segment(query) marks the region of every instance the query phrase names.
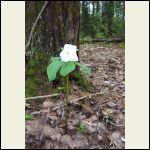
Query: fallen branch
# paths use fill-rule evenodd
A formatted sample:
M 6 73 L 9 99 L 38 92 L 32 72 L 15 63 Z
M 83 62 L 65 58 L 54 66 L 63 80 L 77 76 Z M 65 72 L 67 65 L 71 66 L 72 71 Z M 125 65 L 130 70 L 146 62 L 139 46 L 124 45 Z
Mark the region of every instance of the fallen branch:
M 121 38 L 114 38 L 110 39 L 95 39 L 87 40 L 83 40 L 79 41 L 82 43 L 87 42 L 122 42 L 124 40 Z
M 75 103 L 79 101 L 80 100 L 87 98 L 89 98 L 89 99 L 93 97 L 98 95 L 102 95 L 104 93 L 96 93 L 92 94 L 78 98 L 72 101 L 71 102 L 71 103 Z
M 53 94 L 51 95 L 46 95 L 42 96 L 30 97 L 25 98 L 25 100 L 32 100 L 41 99 L 53 97 L 60 96 L 60 94 Z M 102 93 L 94 93 L 96 94 L 92 94 L 78 98 L 70 102 L 70 103 L 77 104 L 78 101 L 86 98 L 92 98 L 94 96 L 104 94 Z M 53 109 L 57 109 L 61 106 L 57 106 L 56 108 Z M 61 105 L 64 106 L 64 105 L 65 104 Z
M 26 50 L 29 48 L 32 37 L 33 34 L 36 26 L 38 22 L 38 21 L 40 18 L 45 8 L 48 3 L 48 1 L 45 1 L 45 2 L 42 8 L 41 9 L 41 10 L 36 19 L 35 22 L 34 22 L 29 35 L 28 41 L 25 47 Z
M 42 96 L 30 97 L 25 98 L 25 100 L 31 100 L 40 99 L 53 97 L 60 96 L 60 94 L 53 94 L 51 95 L 46 95 Z

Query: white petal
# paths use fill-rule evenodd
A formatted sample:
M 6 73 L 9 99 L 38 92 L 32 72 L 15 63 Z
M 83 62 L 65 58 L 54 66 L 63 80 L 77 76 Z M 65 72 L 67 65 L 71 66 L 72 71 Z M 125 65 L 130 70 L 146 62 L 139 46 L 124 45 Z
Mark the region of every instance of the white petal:
M 63 50 L 60 54 L 61 60 L 65 62 L 67 61 L 67 59 L 65 51 Z
M 77 46 L 69 44 L 65 44 L 64 47 L 64 49 L 68 50 L 72 50 L 76 51 L 77 47 Z
M 78 58 L 76 52 L 73 52 L 72 54 L 71 61 L 78 61 Z

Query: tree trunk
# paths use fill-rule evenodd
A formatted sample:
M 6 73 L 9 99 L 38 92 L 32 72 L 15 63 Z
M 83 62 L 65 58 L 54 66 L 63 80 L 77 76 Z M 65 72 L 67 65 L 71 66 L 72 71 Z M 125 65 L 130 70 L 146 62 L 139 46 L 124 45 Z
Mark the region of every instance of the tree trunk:
M 100 6 L 99 1 L 97 1 L 96 12 L 98 13 L 100 10 Z
M 123 12 L 122 10 L 123 14 L 122 19 L 123 21 L 125 17 L 125 1 L 123 1 Z
M 93 6 L 92 11 L 92 15 L 94 18 L 95 10 L 95 3 L 96 2 L 92 1 L 92 6 Z
M 102 11 L 103 24 L 106 28 L 108 30 L 104 31 L 106 32 L 106 36 L 109 37 L 113 36 L 112 35 L 112 26 L 113 22 L 114 10 L 114 1 L 103 1 L 103 13 Z
M 81 31 L 83 32 L 84 36 L 87 36 L 89 29 L 89 22 L 90 18 L 89 17 L 89 13 L 88 2 L 86 1 L 82 1 L 82 14 L 81 18 L 82 16 L 81 22 L 82 20 L 81 25 Z
M 108 10 L 109 10 L 108 17 L 108 35 L 111 36 L 112 36 L 113 31 L 112 30 L 113 23 L 114 9 L 114 1 L 110 1 L 109 3 Z
M 35 33 L 34 31 L 33 35 L 29 49 L 26 51 L 30 51 L 32 49 L 41 49 L 46 52 L 48 56 L 55 56 L 59 54 L 60 52 L 60 48 L 64 46 L 64 44 L 68 43 L 76 45 L 79 47 L 79 28 L 80 8 L 80 1 L 49 1 L 45 9 L 42 14 L 40 19 L 36 26 Z M 27 1 L 26 4 L 26 12 L 27 10 L 26 17 L 26 42 L 28 37 L 28 36 L 34 22 L 35 22 L 36 18 L 37 17 L 44 2 L 40 1 Z

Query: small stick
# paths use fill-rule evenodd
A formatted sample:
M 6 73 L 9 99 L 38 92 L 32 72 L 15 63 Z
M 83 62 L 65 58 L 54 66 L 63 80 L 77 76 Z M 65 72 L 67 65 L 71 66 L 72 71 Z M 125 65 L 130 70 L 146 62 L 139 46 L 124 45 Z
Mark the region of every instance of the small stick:
M 78 98 L 72 101 L 72 103 L 75 103 L 80 100 L 87 98 L 91 98 L 91 97 L 103 94 L 104 93 L 96 93 L 92 94 Z
M 109 100 L 102 102 L 98 107 L 98 112 L 99 110 L 100 112 L 101 107 L 106 103 L 110 101 Z M 100 113 L 99 111 L 97 116 L 98 117 L 96 129 L 97 132 L 98 130 L 98 126 L 100 114 Z
M 60 96 L 60 94 L 53 94 L 51 95 L 46 95 L 42 96 L 30 97 L 25 98 L 25 100 L 31 100 L 40 99 L 53 97 Z
M 48 1 L 45 1 L 45 2 L 42 8 L 35 21 L 33 24 L 32 29 L 31 29 L 29 37 L 27 43 L 25 47 L 26 50 L 29 48 L 30 44 L 34 31 L 39 19 L 40 19 L 41 16 L 45 8 L 48 3 Z
M 109 122 L 111 125 L 119 127 L 123 127 L 125 125 L 119 124 L 121 125 L 117 124 L 116 124 L 111 121 L 107 119 L 107 124 Z
M 85 121 L 80 121 L 83 123 L 87 124 L 88 126 L 92 126 L 92 123 L 89 123 Z

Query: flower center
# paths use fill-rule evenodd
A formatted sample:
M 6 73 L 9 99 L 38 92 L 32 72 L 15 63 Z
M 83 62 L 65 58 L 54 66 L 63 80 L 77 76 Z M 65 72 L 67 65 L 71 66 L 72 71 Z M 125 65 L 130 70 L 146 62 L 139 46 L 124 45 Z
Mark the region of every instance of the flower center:
M 70 55 L 70 52 L 67 52 L 67 55 Z

